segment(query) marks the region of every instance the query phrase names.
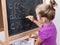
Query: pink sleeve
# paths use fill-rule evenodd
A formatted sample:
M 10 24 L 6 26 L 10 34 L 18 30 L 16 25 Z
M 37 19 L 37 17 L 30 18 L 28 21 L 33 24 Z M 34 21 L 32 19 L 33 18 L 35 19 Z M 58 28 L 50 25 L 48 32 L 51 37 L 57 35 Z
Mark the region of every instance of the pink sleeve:
M 52 36 L 52 34 L 50 30 L 45 30 L 44 28 L 44 31 L 39 31 L 38 34 L 38 38 L 42 39 L 43 40 L 47 39 Z

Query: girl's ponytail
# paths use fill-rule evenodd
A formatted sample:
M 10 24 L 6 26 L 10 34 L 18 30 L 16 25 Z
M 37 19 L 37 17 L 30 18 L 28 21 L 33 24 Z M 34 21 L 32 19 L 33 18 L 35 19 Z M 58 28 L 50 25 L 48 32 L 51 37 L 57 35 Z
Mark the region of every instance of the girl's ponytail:
M 50 0 L 50 7 L 53 9 L 56 5 L 57 7 L 57 4 L 55 0 Z

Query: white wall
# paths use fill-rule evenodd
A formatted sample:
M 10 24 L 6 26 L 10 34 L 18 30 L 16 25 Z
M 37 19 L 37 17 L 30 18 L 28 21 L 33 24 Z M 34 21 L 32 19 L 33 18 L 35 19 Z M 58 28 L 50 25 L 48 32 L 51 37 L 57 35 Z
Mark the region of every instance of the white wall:
M 56 17 L 54 21 L 56 25 L 57 29 L 57 45 L 60 45 L 60 0 L 56 0 L 58 4 L 58 6 L 56 12 Z
M 60 0 L 56 0 L 56 1 L 58 5 L 56 8 L 56 16 L 54 20 L 55 25 L 56 23 L 57 31 L 57 45 L 60 45 Z M 47 0 L 46 2 L 48 5 L 49 1 L 49 0 Z
M 4 42 L 5 40 L 5 34 L 3 30 L 1 33 L 0 31 L 0 41 Z

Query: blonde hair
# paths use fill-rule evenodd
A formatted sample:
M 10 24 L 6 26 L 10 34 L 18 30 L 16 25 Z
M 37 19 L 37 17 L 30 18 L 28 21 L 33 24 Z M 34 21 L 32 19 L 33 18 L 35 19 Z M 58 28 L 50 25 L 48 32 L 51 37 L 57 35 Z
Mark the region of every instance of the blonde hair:
M 50 4 L 45 4 L 47 5 L 41 4 L 42 5 L 39 4 L 36 8 L 36 14 L 37 12 L 40 16 L 41 17 L 45 17 L 50 20 L 53 20 L 55 17 L 55 11 L 54 7 L 58 4 L 54 1 L 56 0 L 50 0 Z

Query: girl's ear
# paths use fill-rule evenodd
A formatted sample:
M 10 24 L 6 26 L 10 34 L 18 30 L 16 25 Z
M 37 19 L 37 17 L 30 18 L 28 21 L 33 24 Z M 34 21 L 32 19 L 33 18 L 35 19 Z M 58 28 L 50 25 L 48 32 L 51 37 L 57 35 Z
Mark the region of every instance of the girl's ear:
M 43 23 L 47 22 L 49 20 L 45 17 L 43 17 L 42 20 Z

